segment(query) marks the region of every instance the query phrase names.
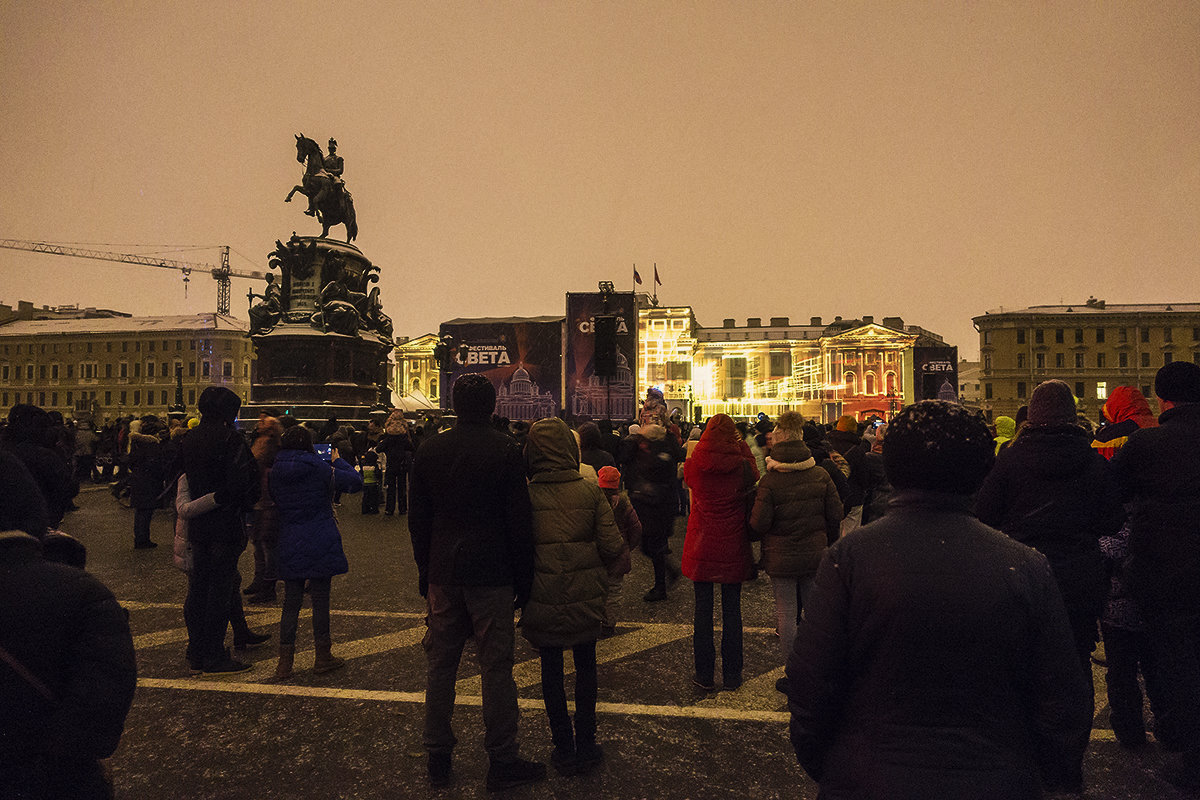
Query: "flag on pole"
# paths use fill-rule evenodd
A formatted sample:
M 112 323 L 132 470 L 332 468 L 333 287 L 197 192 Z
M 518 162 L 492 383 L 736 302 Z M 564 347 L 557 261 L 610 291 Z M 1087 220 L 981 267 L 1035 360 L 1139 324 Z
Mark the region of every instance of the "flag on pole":
M 634 269 L 633 276 L 634 280 L 637 285 L 641 285 L 643 282 L 637 269 L 635 264 Z
M 654 283 L 657 285 L 663 285 L 659 277 L 656 264 L 654 266 Z

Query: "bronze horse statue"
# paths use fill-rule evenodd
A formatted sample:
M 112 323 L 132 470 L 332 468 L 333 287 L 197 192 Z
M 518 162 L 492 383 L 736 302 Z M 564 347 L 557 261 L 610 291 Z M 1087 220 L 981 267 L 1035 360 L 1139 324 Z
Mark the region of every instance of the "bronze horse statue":
M 327 238 L 330 227 L 345 223 L 347 234 L 347 244 L 357 237 L 357 222 L 352 197 L 341 182 L 325 171 L 325 158 L 321 147 L 314 141 L 302 135 L 296 135 L 297 161 L 305 165 L 305 173 L 300 184 L 293 187 L 284 202 L 290 202 L 295 193 L 299 192 L 309 198 L 323 229 L 320 237 Z

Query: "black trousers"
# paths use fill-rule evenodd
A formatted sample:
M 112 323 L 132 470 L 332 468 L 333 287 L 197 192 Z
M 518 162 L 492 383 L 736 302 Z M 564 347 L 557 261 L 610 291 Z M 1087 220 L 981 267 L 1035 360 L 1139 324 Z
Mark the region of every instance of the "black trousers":
M 541 681 L 544 704 L 551 730 L 554 745 L 565 750 L 574 750 L 578 745 L 594 745 L 596 734 L 596 705 L 598 693 L 596 642 L 592 641 L 571 647 L 575 669 L 575 712 L 574 727 L 569 713 L 565 691 L 564 662 L 564 648 L 544 647 L 539 649 L 541 664 Z

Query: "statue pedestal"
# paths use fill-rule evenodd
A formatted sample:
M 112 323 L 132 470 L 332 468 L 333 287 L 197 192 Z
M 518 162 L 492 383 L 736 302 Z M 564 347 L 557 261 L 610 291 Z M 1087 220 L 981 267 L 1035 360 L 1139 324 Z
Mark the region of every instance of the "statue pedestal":
M 382 313 L 377 290 L 369 287 L 378 280 L 378 269 L 353 245 L 326 239 L 294 236 L 286 245 L 280 243 L 269 264 L 282 273 L 278 313 L 251 316 L 259 323 L 250 332 L 256 355 L 255 373 L 251 382 L 250 401 L 243 409 L 242 418 L 256 418 L 261 408 L 271 407 L 302 420 L 324 421 L 332 415 L 347 421 L 366 421 L 370 407 L 391 398 L 387 383 L 388 354 L 393 346 L 390 321 Z

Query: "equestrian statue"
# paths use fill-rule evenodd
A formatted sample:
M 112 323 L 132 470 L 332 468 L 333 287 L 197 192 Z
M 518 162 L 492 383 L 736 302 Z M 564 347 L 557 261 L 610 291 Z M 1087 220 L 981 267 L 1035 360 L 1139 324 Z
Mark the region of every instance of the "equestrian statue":
M 299 192 L 308 198 L 308 207 L 304 214 L 315 217 L 322 225 L 322 238 L 327 238 L 330 227 L 344 223 L 347 233 L 346 243 L 352 242 L 357 236 L 357 225 L 352 196 L 346 189 L 341 176 L 344 168 L 344 159 L 336 153 L 337 143 L 333 138 L 329 138 L 329 153 L 327 157 L 316 142 L 300 134 L 296 136 L 297 161 L 305 165 L 305 171 L 301 183 L 293 187 L 284 202 L 290 202 L 295 193 Z

